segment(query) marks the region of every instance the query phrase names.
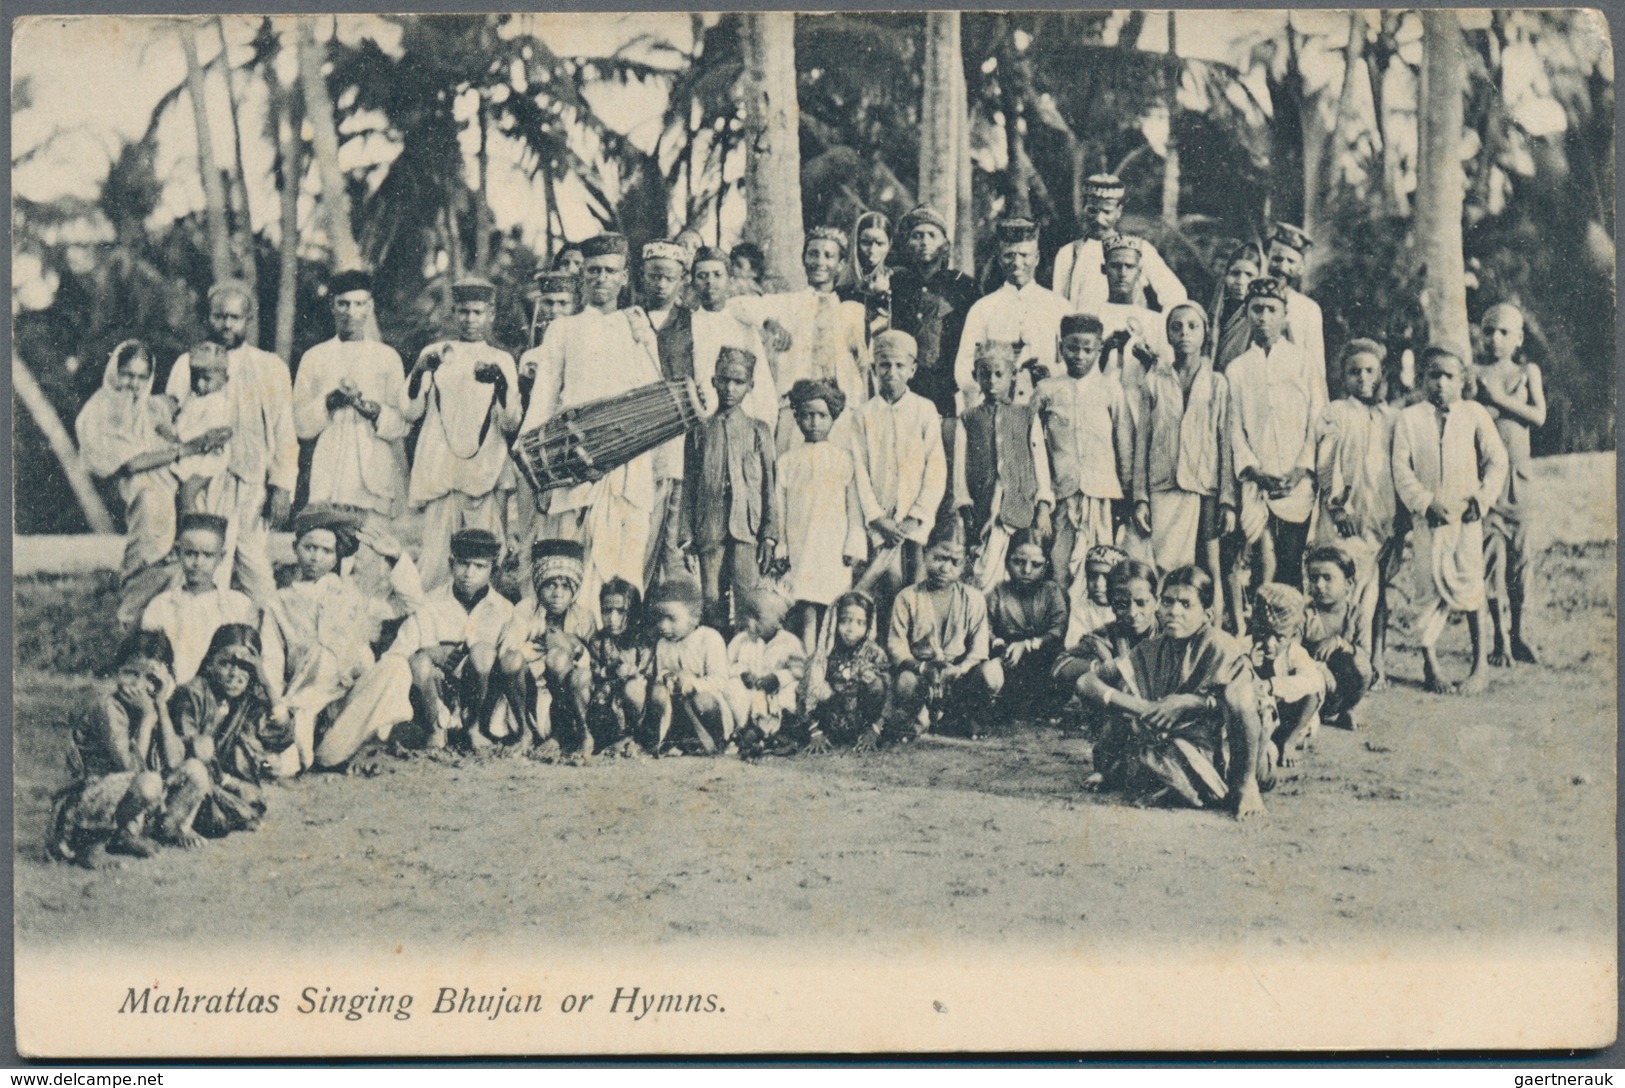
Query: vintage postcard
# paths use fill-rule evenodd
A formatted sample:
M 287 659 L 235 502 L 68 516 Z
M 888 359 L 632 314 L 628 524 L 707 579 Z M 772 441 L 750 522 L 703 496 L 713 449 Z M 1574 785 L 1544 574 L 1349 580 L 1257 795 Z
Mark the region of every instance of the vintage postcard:
M 1596 1048 L 1616 1031 L 1615 89 L 1610 25 L 1597 10 L 1362 10 L 82 16 L 21 18 L 12 25 L 15 997 L 18 1050 L 30 1059 Z

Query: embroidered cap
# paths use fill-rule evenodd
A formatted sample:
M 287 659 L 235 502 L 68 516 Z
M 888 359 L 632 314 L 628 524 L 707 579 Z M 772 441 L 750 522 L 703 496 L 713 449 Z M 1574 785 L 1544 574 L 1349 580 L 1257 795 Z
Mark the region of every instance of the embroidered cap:
M 1001 246 L 1037 241 L 1039 236 L 1039 228 L 1033 220 L 1026 218 L 1006 218 L 998 221 L 995 228 L 996 242 Z
M 1125 186 L 1116 175 L 1104 173 L 1093 175 L 1086 179 L 1084 186 L 1084 196 L 1089 199 L 1104 200 L 1122 200 L 1125 195 Z
M 1252 280 L 1248 286 L 1246 297 L 1248 302 L 1256 298 L 1264 298 L 1276 300 L 1285 305 L 1287 301 L 1286 285 L 1283 281 L 1273 277 L 1262 276 Z
M 834 242 L 844 254 L 849 245 L 849 238 L 845 231 L 835 227 L 821 225 L 814 227 L 807 232 L 806 239 L 807 243 L 819 240 Z
M 1279 222 L 1274 225 L 1270 238 L 1270 243 L 1278 243 L 1301 252 L 1308 250 L 1313 244 L 1312 238 L 1301 228 L 1285 222 Z
M 1271 582 L 1261 585 L 1255 593 L 1252 626 L 1255 634 L 1292 637 L 1301 633 L 1305 619 L 1305 599 L 1302 593 L 1293 587 L 1280 583 Z
M 457 282 L 452 288 L 453 303 L 480 302 L 494 305 L 496 298 L 496 286 L 485 279 L 469 278 Z
M 564 578 L 579 590 L 584 574 L 584 546 L 578 541 L 557 538 L 537 540 L 531 548 L 531 577 L 534 584 L 538 586 L 553 578 Z
M 644 262 L 656 260 L 670 260 L 687 269 L 690 259 L 689 251 L 678 243 L 663 241 L 654 241 L 644 245 L 641 252 L 641 257 Z
M 748 350 L 730 346 L 724 346 L 719 351 L 714 371 L 720 373 L 725 365 L 733 364 L 744 368 L 745 373 L 753 379 L 758 357 Z
M 904 215 L 899 224 L 899 235 L 906 238 L 916 226 L 927 225 L 937 228 L 945 237 L 950 233 L 946 218 L 931 205 L 921 204 Z
M 563 293 L 573 293 L 578 289 L 579 278 L 575 273 L 559 270 L 541 270 L 534 275 L 533 279 L 542 294 Z

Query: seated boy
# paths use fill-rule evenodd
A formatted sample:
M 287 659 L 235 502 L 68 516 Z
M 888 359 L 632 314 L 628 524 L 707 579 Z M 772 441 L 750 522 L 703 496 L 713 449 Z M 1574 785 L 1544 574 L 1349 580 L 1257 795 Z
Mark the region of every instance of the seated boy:
M 643 722 L 648 705 L 649 685 L 654 666 L 654 648 L 644 633 L 641 594 L 633 584 L 623 578 L 612 578 L 604 584 L 599 593 L 599 611 L 603 626 L 586 642 L 592 673 L 587 723 L 597 752 L 615 756 L 637 755 L 636 732 Z
M 806 751 L 816 754 L 828 752 L 835 746 L 851 747 L 858 752 L 872 749 L 881 740 L 888 693 L 889 659 L 874 638 L 875 603 L 862 592 L 852 591 L 837 599 L 832 609 L 835 620 L 833 643 L 827 653 L 816 655 L 808 668 L 807 718 L 808 724 Z
M 174 688 L 169 641 L 160 631 L 136 631 L 122 645 L 112 686 L 102 693 L 75 728 L 69 762 L 77 780 L 54 796 L 48 852 L 52 858 L 96 868 L 116 863 L 113 855 L 149 857 L 158 851 L 158 840 L 192 848 L 204 842 L 191 826 L 210 785 L 208 770 L 198 758 L 190 757 L 168 714 L 168 699 Z
M 723 686 L 729 677 L 728 652 L 720 632 L 701 625 L 701 599 L 698 587 L 684 581 L 664 583 L 652 596 L 653 619 L 659 638 L 655 648 L 655 681 L 650 690 L 650 726 L 643 740 L 650 755 L 695 753 L 713 755 L 727 746 L 734 729 L 733 713 L 723 694 Z
M 1081 679 L 1095 667 L 1125 657 L 1139 644 L 1156 633 L 1158 604 L 1156 571 L 1147 563 L 1134 559 L 1125 559 L 1116 565 L 1108 576 L 1108 594 L 1114 619 L 1110 623 L 1085 636 L 1075 648 L 1065 653 L 1056 662 L 1051 676 L 1065 698 L 1079 692 Z
M 1309 550 L 1305 563 L 1308 604 L 1305 618 L 1304 647 L 1318 664 L 1327 694 L 1320 713 L 1322 720 L 1353 731 L 1361 726 L 1356 710 L 1372 679 L 1374 668 L 1371 655 L 1372 617 L 1362 609 L 1354 591 L 1355 561 L 1338 545 L 1322 545 Z
M 462 529 L 450 537 L 450 579 L 427 593 L 417 611 L 404 622 L 386 653 L 357 682 L 343 711 L 317 745 L 316 766 L 330 768 L 346 765 L 368 740 L 388 741 L 401 723 L 412 722 L 412 729 L 399 738 L 407 747 L 445 748 L 450 732 L 466 733 L 470 726 L 483 725 L 482 716 L 489 708 L 490 678 L 496 662 L 498 640 L 513 611 L 512 603 L 491 588 L 491 578 L 502 547 L 494 534 L 484 529 Z
M 1144 640 L 1125 657 L 1101 666 L 1081 678 L 1079 692 L 1086 704 L 1107 719 L 1107 729 L 1094 754 L 1095 771 L 1088 783 L 1155 799 L 1171 792 L 1197 808 L 1226 803 L 1240 820 L 1265 813 L 1261 792 L 1273 784 L 1273 757 L 1260 712 L 1260 696 L 1242 644 L 1210 623 L 1215 589 L 1210 575 L 1192 565 L 1169 572 L 1161 586 L 1161 633 Z
M 986 603 L 981 593 L 960 581 L 965 554 L 960 520 L 949 517 L 932 532 L 924 555 L 925 581 L 902 589 L 894 601 L 887 644 L 894 671 L 894 703 L 886 731 L 888 741 L 911 741 L 936 725 L 959 728 L 972 737 L 980 735 L 990 696 L 979 667 L 988 659 L 990 645 Z
M 586 759 L 593 753 L 593 741 L 586 723 L 593 676 L 586 642 L 596 633 L 590 614 L 576 601 L 584 574 L 584 549 L 581 542 L 547 538 L 532 545 L 530 573 L 535 596 L 515 606 L 498 639 L 496 665 L 498 681 L 495 686 L 514 717 L 514 740 L 542 746 L 538 754 L 544 759 L 563 752 L 574 760 Z M 488 722 L 470 726 L 469 737 L 476 748 L 490 744 L 481 727 L 491 728 Z
M 1255 594 L 1251 620 L 1251 659 L 1263 693 L 1273 699 L 1277 725 L 1272 738 L 1281 767 L 1292 767 L 1301 761 L 1319 723 L 1326 690 L 1318 665 L 1301 644 L 1305 604 L 1302 593 L 1280 583 L 1264 583 Z
M 767 739 L 778 734 L 784 718 L 794 714 L 806 665 L 803 641 L 782 626 L 790 603 L 769 586 L 760 586 L 742 598 L 740 612 L 741 630 L 728 645 L 730 677 L 722 689 L 737 727 L 736 744 L 742 758 L 760 753 Z
M 173 649 L 175 682 L 185 684 L 197 674 L 214 633 L 222 624 L 235 623 L 261 626 L 261 610 L 241 591 L 217 588 L 216 574 L 226 553 L 227 519 L 213 514 L 191 513 L 181 516 L 175 549 L 181 570 L 181 584 L 166 590 L 150 600 L 141 617 L 140 628 L 164 633 Z M 267 675 L 278 678 L 282 675 L 281 661 L 268 664 Z
M 1423 353 L 1427 400 L 1403 409 L 1396 423 L 1392 451 L 1393 476 L 1397 497 L 1412 514 L 1414 551 L 1418 561 L 1417 624 L 1427 690 L 1440 694 L 1456 691 L 1440 675 L 1436 646 L 1451 614 L 1465 614 L 1473 655 L 1471 672 L 1459 690 L 1463 694 L 1479 694 L 1486 686 L 1487 648 L 1483 637 L 1486 608 L 1483 518 L 1502 494 L 1509 466 L 1506 449 L 1484 407 L 1462 399 L 1466 349 L 1434 344 Z

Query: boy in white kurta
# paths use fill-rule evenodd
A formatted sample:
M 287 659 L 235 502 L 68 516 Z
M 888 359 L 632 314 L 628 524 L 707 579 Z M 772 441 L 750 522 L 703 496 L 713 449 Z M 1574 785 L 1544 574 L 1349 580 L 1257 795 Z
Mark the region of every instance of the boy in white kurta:
M 207 451 L 183 456 L 175 463 L 174 471 L 178 481 L 177 508 L 180 513 L 195 512 L 211 513 L 230 518 L 236 490 L 228 486 L 230 457 L 230 439 L 235 412 L 228 389 L 229 376 L 226 352 L 212 341 L 196 345 L 189 354 L 192 372 L 189 393 L 179 406 L 174 423 L 174 436 L 184 443 L 225 440 Z
M 718 631 L 700 624 L 701 599 L 698 587 L 688 582 L 668 582 L 659 587 L 651 600 L 651 611 L 658 640 L 655 649 L 655 680 L 650 689 L 652 728 L 643 740 L 650 754 L 662 754 L 672 749 L 698 754 L 714 754 L 726 746 L 734 731 L 734 716 L 723 691 L 731 675 L 726 644 Z
M 405 461 L 402 443 L 407 435 L 405 381 L 401 359 L 392 347 L 366 337 L 373 310 L 371 275 L 360 270 L 336 273 L 329 284 L 336 336 L 311 348 L 301 357 L 293 392 L 294 422 L 301 440 L 315 442 L 310 464 L 309 502 L 359 507 L 388 520 L 399 514 L 406 495 Z
M 791 399 L 804 443 L 780 456 L 775 477 L 784 524 L 778 559 L 789 566 L 785 581 L 792 601 L 801 614 L 798 626 L 808 654 L 814 651 L 828 605 L 852 587 L 852 568 L 866 560 L 868 543 L 852 454 L 845 446 L 829 441 L 830 431 L 845 409 L 845 397 L 833 383 L 804 380 L 791 389 Z
M 722 689 L 737 727 L 736 742 L 741 757 L 759 754 L 766 738 L 777 735 L 787 716 L 794 714 L 808 656 L 799 637 L 782 627 L 789 603 L 770 587 L 762 586 L 743 597 L 740 611 L 742 628 L 728 644 L 730 677 Z
M 1423 655 L 1426 687 L 1436 693 L 1476 694 L 1484 690 L 1488 650 L 1483 635 L 1486 606 L 1482 520 L 1501 494 L 1508 470 L 1507 452 L 1485 408 L 1462 398 L 1467 352 L 1454 346 L 1432 345 L 1424 353 L 1427 400 L 1402 410 L 1396 424 L 1393 445 L 1393 469 L 1396 494 L 1413 516 L 1413 539 L 1418 571 L 1418 634 Z M 1440 676 L 1435 646 L 1451 613 L 1465 614 L 1473 651 L 1473 664 L 1468 678 L 1456 689 Z
M 411 506 L 425 510 L 419 566 L 428 588 L 444 585 L 450 574 L 450 539 L 462 529 L 482 529 L 501 541 L 506 539 L 507 490 L 514 488 L 514 475 L 508 471 L 508 441 L 521 421 L 517 375 L 511 355 L 487 342 L 494 315 L 496 288 L 482 281 L 465 281 L 452 288 L 458 339 L 433 342 L 421 352 L 407 380 L 407 420 L 423 422 L 415 450 L 409 494 Z
M 184 684 L 198 673 L 216 629 L 227 624 L 262 625 L 262 610 L 242 592 L 219 588 L 215 580 L 216 570 L 224 564 L 227 527 L 223 516 L 191 512 L 180 518 L 175 550 L 181 567 L 181 583 L 155 596 L 146 606 L 139 625 L 142 630 L 163 632 L 173 648 L 173 671 L 177 684 Z M 273 695 L 280 695 L 280 659 L 268 670 L 274 678 Z

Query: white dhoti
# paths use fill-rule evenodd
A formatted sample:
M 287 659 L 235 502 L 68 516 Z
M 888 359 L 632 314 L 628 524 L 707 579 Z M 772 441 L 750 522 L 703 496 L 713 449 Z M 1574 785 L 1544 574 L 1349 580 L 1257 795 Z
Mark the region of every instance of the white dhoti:
M 411 667 L 408 658 L 397 655 L 386 655 L 360 677 L 350 692 L 331 727 L 316 747 L 316 766 L 329 768 L 345 764 L 365 742 L 372 739 L 387 740 L 395 727 L 413 718 Z
M 1195 563 L 1202 502 L 1202 495 L 1174 489 L 1165 491 L 1153 491 L 1149 498 L 1152 530 L 1150 540 L 1153 564 L 1161 573 Z
M 1438 638 L 1452 613 L 1474 613 L 1486 606 L 1485 569 L 1482 521 L 1449 523 L 1431 528 L 1424 517 L 1418 517 L 1414 527 L 1414 560 L 1417 564 L 1415 629 L 1417 637 L 1424 643 L 1431 643 Z
M 1075 617 L 1090 615 L 1085 568 L 1087 553 L 1096 546 L 1116 546 L 1111 500 L 1076 494 L 1059 503 L 1054 520 L 1054 541 L 1051 551 L 1052 573 L 1066 588 L 1070 614 Z M 1070 625 L 1065 644 L 1070 646 L 1091 630 L 1074 630 Z
M 983 531 L 976 560 L 973 564 L 971 582 L 984 593 L 989 593 L 1008 576 L 1005 567 L 1012 533 L 997 518 L 991 519 Z

